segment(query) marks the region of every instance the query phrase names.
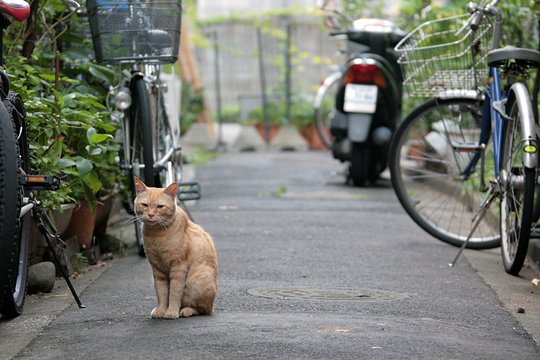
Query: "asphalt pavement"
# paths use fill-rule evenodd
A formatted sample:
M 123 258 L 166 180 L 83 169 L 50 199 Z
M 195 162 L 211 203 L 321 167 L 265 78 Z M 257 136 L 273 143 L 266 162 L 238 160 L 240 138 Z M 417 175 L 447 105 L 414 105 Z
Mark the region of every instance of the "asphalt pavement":
M 150 313 L 156 302 L 149 265 L 130 247 L 125 256 L 107 262 L 74 280 L 86 309 L 78 309 L 60 279 L 51 294 L 29 296 L 24 314 L 13 321 L 0 321 L 0 359 L 446 359 L 540 359 L 540 289 L 530 282 L 540 274 L 528 266 L 519 278 L 506 275 L 501 264 L 498 249 L 487 251 L 467 251 L 454 268 L 447 267 L 458 250 L 435 239 L 416 226 L 401 208 L 387 178 L 368 188 L 356 188 L 344 185 L 343 166 L 325 152 L 229 152 L 196 169 L 195 178 L 202 186 L 202 199 L 189 205 L 193 218 L 214 237 L 219 259 L 219 286 L 214 315 L 174 320 L 151 320 Z M 110 230 L 133 244 L 132 230 L 126 215 L 118 211 Z

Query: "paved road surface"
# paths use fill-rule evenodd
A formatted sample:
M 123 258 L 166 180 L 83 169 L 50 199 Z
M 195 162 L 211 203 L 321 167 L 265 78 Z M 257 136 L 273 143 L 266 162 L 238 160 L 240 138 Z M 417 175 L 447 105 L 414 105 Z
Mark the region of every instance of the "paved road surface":
M 45 297 L 29 297 L 28 313 L 11 322 L 0 321 L 0 352 L 16 359 L 502 359 L 540 359 L 540 351 L 533 339 L 534 331 L 527 331 L 517 319 L 531 329 L 538 325 L 539 292 L 527 278 L 517 279 L 507 276 L 498 262 L 497 251 L 462 258 L 455 269 L 446 267 L 457 250 L 433 239 L 413 224 L 398 204 L 387 180 L 375 187 L 360 189 L 344 186 L 340 172 L 344 168 L 326 153 L 264 153 L 227 153 L 197 170 L 197 179 L 202 183 L 203 199 L 191 207 L 194 218 L 213 235 L 220 259 L 219 288 L 215 315 L 170 321 L 150 319 L 150 311 L 156 305 L 149 266 L 131 247 L 127 255 L 77 280 L 77 287 L 89 283 L 81 297 L 88 308 L 82 311 L 72 305 L 64 310 L 58 307 L 71 300 L 62 288 Z M 499 295 L 490 287 L 490 282 L 504 288 L 504 283 L 519 287 L 519 296 L 500 290 Z M 116 226 L 116 233 L 130 239 L 130 226 Z M 512 307 L 521 302 L 526 303 L 526 314 L 517 314 Z M 48 313 L 42 304 L 51 304 Z M 528 270 L 526 276 L 536 276 Z

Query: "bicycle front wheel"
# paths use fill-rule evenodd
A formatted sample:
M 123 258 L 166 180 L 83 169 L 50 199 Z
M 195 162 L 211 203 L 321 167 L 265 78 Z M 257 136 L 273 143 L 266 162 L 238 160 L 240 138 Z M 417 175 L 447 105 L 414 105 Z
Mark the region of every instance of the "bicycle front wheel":
M 389 164 L 393 188 L 402 206 L 414 221 L 423 229 L 438 239 L 454 246 L 460 246 L 465 242 L 473 227 L 474 221 L 488 187 L 484 174 L 493 174 L 493 154 L 489 146 L 482 151 L 472 149 L 473 144 L 478 144 L 482 114 L 482 103 L 474 99 L 458 98 L 456 99 L 433 99 L 416 108 L 400 125 L 393 138 L 390 151 Z M 467 248 L 482 249 L 497 247 L 500 243 L 499 222 L 499 213 L 495 210 L 490 208 L 468 242 Z M 468 177 L 463 175 L 475 154 L 481 154 L 480 159 Z
M 150 187 L 158 186 L 154 169 L 154 153 L 152 137 L 153 132 L 150 102 L 150 98 L 145 80 L 141 75 L 133 79 L 131 85 L 131 91 L 133 96 L 133 100 L 129 115 L 129 131 L 130 137 L 129 160 L 131 167 L 131 175 L 129 181 L 132 196 L 131 200 L 132 205 L 136 195 L 134 179 L 134 175 L 140 177 L 145 184 Z M 139 256 L 145 256 L 144 243 L 141 230 L 141 221 L 135 220 L 135 232 Z
M 131 91 L 133 95 L 133 102 L 130 111 L 130 132 L 131 136 L 130 147 L 130 159 L 134 169 L 135 174 L 139 176 L 147 186 L 156 187 L 156 178 L 154 170 L 154 154 L 152 137 L 153 133 L 149 91 L 145 81 L 143 77 L 137 77 L 132 80 Z
M 502 134 L 503 142 L 501 152 L 501 200 L 500 204 L 501 222 L 501 252 L 504 266 L 507 273 L 517 276 L 523 265 L 527 253 L 533 214 L 534 195 L 536 174 L 536 169 L 524 167 L 523 160 L 522 122 L 532 118 L 532 107 L 525 105 L 523 109 L 518 106 L 519 101 L 509 101 L 507 105 L 509 119 L 505 119 Z

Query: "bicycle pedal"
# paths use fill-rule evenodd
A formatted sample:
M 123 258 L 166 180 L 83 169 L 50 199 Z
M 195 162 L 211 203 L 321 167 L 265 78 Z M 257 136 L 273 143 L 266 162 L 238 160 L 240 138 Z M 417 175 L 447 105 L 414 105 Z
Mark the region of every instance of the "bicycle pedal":
M 58 190 L 60 186 L 60 181 L 58 177 L 49 175 L 19 175 L 20 184 L 24 186 L 26 190 Z
M 195 182 L 186 182 L 179 184 L 179 188 L 177 197 L 181 201 L 197 200 L 201 198 L 201 189 L 199 183 Z

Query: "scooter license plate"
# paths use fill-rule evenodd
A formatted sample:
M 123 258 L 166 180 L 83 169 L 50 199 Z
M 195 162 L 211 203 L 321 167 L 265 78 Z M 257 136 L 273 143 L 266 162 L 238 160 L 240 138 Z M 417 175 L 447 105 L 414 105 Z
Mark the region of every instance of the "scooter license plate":
M 376 105 L 378 89 L 376 85 L 347 84 L 345 88 L 344 105 L 344 112 L 369 113 L 374 113 L 376 110 Z

